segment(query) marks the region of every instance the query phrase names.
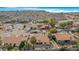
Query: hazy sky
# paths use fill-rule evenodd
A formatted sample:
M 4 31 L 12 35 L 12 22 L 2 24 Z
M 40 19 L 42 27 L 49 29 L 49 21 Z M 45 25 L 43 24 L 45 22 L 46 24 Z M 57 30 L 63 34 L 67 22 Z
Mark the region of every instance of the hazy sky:
M 18 11 L 25 10 L 44 10 L 50 12 L 79 12 L 79 7 L 0 7 L 0 11 L 15 11 L 20 10 Z

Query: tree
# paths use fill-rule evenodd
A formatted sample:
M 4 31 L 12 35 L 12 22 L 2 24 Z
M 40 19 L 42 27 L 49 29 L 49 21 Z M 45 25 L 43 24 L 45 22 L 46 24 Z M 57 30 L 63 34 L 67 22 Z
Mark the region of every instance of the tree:
M 48 20 L 43 20 L 43 23 L 48 23 Z
M 35 49 L 34 45 L 36 44 L 36 38 L 33 36 L 32 36 L 30 41 L 33 46 L 33 49 Z
M 67 21 L 67 24 L 71 26 L 73 23 L 73 21 Z
M 49 23 L 52 27 L 55 27 L 56 21 L 55 19 L 51 19 L 50 18 Z
M 49 37 L 51 41 L 52 39 L 52 33 L 48 33 L 48 37 Z
M 79 38 L 76 38 L 76 45 L 79 50 Z
M 79 32 L 79 28 L 78 28 L 74 31 Z
M 56 39 L 55 35 L 52 35 L 52 33 L 48 33 L 48 38 L 49 36 L 50 40 L 54 40 L 56 43 Z
M 21 42 L 19 46 L 19 50 L 29 50 L 31 46 L 26 40 L 25 40 Z
M 31 48 L 31 44 L 30 44 L 27 42 L 26 41 L 25 48 L 25 49 L 30 50 Z
M 4 45 L 2 47 L 3 50 L 7 50 L 8 44 L 9 43 L 4 43 Z
M 73 22 L 74 21 L 64 21 L 66 22 L 62 22 L 58 25 L 60 25 L 60 27 L 64 29 L 65 28 L 70 28 L 72 26 Z
M 52 38 L 56 43 L 57 41 L 55 35 L 53 35 Z
M 8 43 L 7 50 L 9 51 L 13 49 L 13 47 L 11 43 L 9 45 Z
M 65 29 L 67 25 L 65 22 L 63 22 L 59 24 L 62 29 Z
M 56 28 L 52 28 L 48 31 L 51 33 L 56 33 L 57 32 Z
M 25 45 L 25 41 L 22 41 L 19 46 L 19 49 L 22 50 L 22 49 Z
M 72 32 L 78 32 L 79 34 L 79 28 L 75 28 L 77 29 L 72 30 Z
M 13 47 L 16 47 L 16 44 L 13 44 Z

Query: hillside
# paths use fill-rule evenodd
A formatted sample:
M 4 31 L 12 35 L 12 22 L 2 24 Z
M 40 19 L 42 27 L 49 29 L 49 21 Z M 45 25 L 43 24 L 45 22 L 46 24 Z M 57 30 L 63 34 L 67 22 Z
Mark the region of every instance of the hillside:
M 9 22 L 14 21 L 12 22 L 19 21 L 17 22 L 26 21 L 39 20 L 47 19 L 54 18 L 58 21 L 60 20 L 64 20 L 68 18 L 68 17 L 72 18 L 73 16 L 77 16 L 78 19 L 79 15 L 78 13 L 52 13 L 44 11 L 36 11 L 32 10 L 34 11 L 0 11 L 0 21 L 3 22 Z M 67 15 L 68 15 L 68 16 L 67 17 Z

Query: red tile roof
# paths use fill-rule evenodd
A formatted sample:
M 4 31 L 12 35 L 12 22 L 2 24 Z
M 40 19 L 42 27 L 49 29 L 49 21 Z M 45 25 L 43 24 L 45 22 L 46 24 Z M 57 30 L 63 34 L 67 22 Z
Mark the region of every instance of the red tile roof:
M 12 35 L 8 37 L 4 37 L 2 41 L 4 42 L 2 43 L 10 43 L 14 44 L 15 43 L 19 43 L 24 40 L 28 40 L 26 39 L 28 38 L 21 35 L 19 36 L 13 35 Z
M 44 43 L 44 42 L 48 44 L 50 44 L 50 40 L 47 35 L 37 34 L 32 36 L 36 37 L 37 41 L 37 42 L 41 42 Z
M 72 38 L 73 37 L 69 34 L 65 33 L 56 33 L 55 35 L 57 40 L 63 40 L 61 41 L 66 40 L 71 40 Z
M 2 43 L 10 43 L 14 44 L 15 43 L 19 44 L 21 41 L 29 39 L 27 38 L 30 37 L 31 39 L 32 36 L 36 37 L 37 42 L 40 42 L 50 44 L 50 41 L 47 35 L 37 34 L 35 34 L 33 35 L 27 36 L 29 35 L 25 36 L 19 35 L 20 36 L 13 35 L 6 37 L 4 37 L 2 41 L 4 42 Z

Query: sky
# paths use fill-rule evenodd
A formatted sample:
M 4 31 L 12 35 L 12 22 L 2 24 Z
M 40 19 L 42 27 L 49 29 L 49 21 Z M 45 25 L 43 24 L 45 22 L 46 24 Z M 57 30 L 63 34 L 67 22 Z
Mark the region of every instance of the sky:
M 79 7 L 0 7 L 0 11 L 17 11 L 30 10 L 44 10 L 45 11 L 58 13 L 61 12 L 79 12 Z

